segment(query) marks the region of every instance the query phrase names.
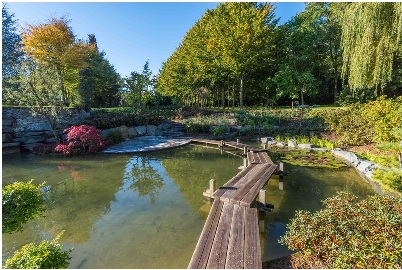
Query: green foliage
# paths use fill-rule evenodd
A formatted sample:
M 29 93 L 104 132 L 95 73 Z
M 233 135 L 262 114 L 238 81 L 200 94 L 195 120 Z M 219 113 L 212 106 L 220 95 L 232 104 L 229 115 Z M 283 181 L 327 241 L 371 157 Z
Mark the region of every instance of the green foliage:
M 348 79 L 348 83 L 351 89 L 355 89 L 374 88 L 382 90 L 387 82 L 391 81 L 394 56 L 402 51 L 400 43 L 402 35 L 402 3 L 383 2 L 381 3 L 371 3 L 355 2 L 357 3 L 347 3 L 341 18 L 342 34 L 343 64 L 342 71 L 343 77 Z
M 187 119 L 183 122 L 188 132 L 197 133 L 209 133 L 210 131 L 210 126 L 221 126 L 225 127 L 229 125 L 229 120 L 227 116 L 223 115 L 224 116 L 201 116 L 191 117 Z M 222 129 L 221 127 L 217 130 Z M 226 128 L 225 131 L 226 133 Z
M 14 14 L 10 14 L 8 10 L 7 5 L 3 2 L 2 11 L 2 85 L 3 89 L 7 87 L 11 87 L 9 79 L 17 74 L 18 70 L 18 66 L 20 65 L 22 54 L 21 45 L 20 47 L 21 37 L 16 33 L 17 27 L 16 22 L 14 19 Z
M 279 242 L 286 245 L 292 250 L 298 250 L 306 260 L 317 260 L 323 263 L 326 268 L 402 268 L 402 262 L 402 198 L 377 195 L 372 196 L 358 202 L 356 197 L 346 192 L 342 192 L 323 201 L 324 209 L 313 213 L 306 211 L 298 211 L 295 216 L 287 226 L 287 231 Z
M 120 130 L 114 129 L 116 130 L 113 130 L 109 131 L 105 138 L 107 140 L 105 141 L 109 141 L 113 144 L 116 144 L 122 141 L 123 141 L 123 139 L 122 134 Z
M 381 184 L 381 186 L 387 190 L 395 190 L 399 192 L 402 192 L 402 170 L 398 168 L 393 168 L 387 169 L 383 168 L 379 168 L 374 171 L 373 175 L 373 179 L 377 181 Z
M 21 231 L 23 230 L 23 225 L 28 221 L 41 215 L 44 210 L 44 202 L 40 188 L 44 186 L 44 183 L 38 186 L 32 185 L 33 179 L 28 182 L 17 182 L 5 186 L 2 190 L 2 233 L 11 233 Z
M 357 103 L 350 106 L 343 110 L 339 110 L 337 114 L 324 114 L 323 116 L 333 132 L 340 136 L 341 143 L 345 145 L 359 145 L 374 142 L 379 143 L 387 141 L 394 141 L 398 138 L 393 133 L 393 129 L 402 123 L 402 110 L 400 109 L 402 105 L 402 96 L 395 99 L 387 99 L 383 96 L 376 100 L 362 105 Z
M 212 132 L 213 130 L 213 135 L 215 136 L 219 136 L 224 135 L 227 131 L 227 126 L 221 125 L 219 126 L 217 126 L 213 127 Z
M 31 109 L 33 115 L 38 115 L 47 120 L 51 127 L 56 140 L 58 140 L 56 129 L 61 121 L 62 113 L 65 112 L 66 106 L 61 100 L 62 92 L 61 90 L 62 86 L 58 75 L 55 69 L 39 65 L 27 57 L 21 64 L 18 76 L 14 78 L 15 83 L 19 84 L 18 90 L 14 89 L 6 89 L 5 95 L 19 104 L 27 106 Z
M 56 238 L 51 241 L 45 240 L 38 244 L 31 243 L 24 246 L 19 250 L 14 253 L 13 257 L 7 259 L 3 268 L 20 269 L 64 269 L 69 267 L 71 257 L 69 256 L 72 251 L 72 249 L 66 251 L 62 251 L 62 246 L 58 242 L 61 235 L 60 233 Z
M 95 110 L 91 115 L 91 119 L 84 121 L 83 123 L 96 126 L 99 129 L 104 129 L 111 128 L 123 125 L 129 126 L 144 125 L 152 124 L 156 125 L 160 124 L 163 120 L 168 119 L 174 114 L 174 108 L 169 107 L 165 108 L 161 107 L 158 108 L 143 107 L 139 108 L 121 108 L 107 109 Z

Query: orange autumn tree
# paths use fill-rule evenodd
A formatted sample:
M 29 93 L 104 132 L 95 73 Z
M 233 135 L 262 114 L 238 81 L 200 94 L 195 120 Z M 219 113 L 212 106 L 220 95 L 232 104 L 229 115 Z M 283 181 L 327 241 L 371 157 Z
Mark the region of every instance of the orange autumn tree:
M 23 49 L 27 55 L 33 59 L 38 65 L 56 70 L 59 77 L 63 102 L 66 106 L 73 100 L 79 81 L 79 70 L 87 66 L 86 58 L 92 50 L 94 50 L 93 46 L 82 41 L 77 40 L 71 28 L 68 24 L 70 22 L 63 18 L 58 19 L 52 18 L 45 23 L 33 24 L 28 24 L 22 35 L 22 39 Z

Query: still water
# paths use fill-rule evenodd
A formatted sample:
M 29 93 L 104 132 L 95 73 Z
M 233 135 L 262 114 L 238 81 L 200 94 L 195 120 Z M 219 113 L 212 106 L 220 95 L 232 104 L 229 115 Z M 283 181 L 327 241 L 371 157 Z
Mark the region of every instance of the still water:
M 238 168 L 243 162 L 239 156 L 213 149 L 196 146 L 187 146 L 182 148 L 151 153 L 130 155 L 100 155 L 81 157 L 70 157 L 40 156 L 29 154 L 3 156 L 2 181 L 3 186 L 16 181 L 27 181 L 32 178 L 37 185 L 45 180 L 46 213 L 44 217 L 38 218 L 25 224 L 23 232 L 2 235 L 3 262 L 24 244 L 53 238 L 64 230 L 60 242 L 66 249 L 72 248 L 70 268 L 186 268 L 190 259 L 210 209 L 210 203 L 201 195 L 208 187 L 210 178 L 216 179 L 218 188 L 239 172 Z M 260 225 L 262 230 L 261 239 L 264 251 L 263 261 L 291 254 L 286 248 L 276 242 L 284 232 L 289 219 L 293 217 L 296 210 L 301 209 L 313 211 L 321 209 L 321 200 L 341 190 L 345 190 L 362 197 L 373 193 L 370 186 L 362 180 L 352 168 L 335 171 L 306 168 L 285 164 L 285 170 L 291 173 L 284 179 L 284 191 L 278 189 L 278 176 L 273 176 L 267 185 L 267 202 L 275 205 L 274 213 L 267 213 L 261 217 Z

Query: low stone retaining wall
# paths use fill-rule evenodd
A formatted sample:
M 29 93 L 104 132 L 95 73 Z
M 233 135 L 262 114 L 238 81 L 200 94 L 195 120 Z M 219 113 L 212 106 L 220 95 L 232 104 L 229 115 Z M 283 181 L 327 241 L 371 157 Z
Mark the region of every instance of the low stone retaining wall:
M 373 173 L 375 169 L 380 167 L 380 165 L 364 159 L 357 157 L 357 155 L 352 152 L 346 151 L 338 148 L 333 150 L 326 148 L 319 148 L 313 147 L 313 144 L 297 144 L 295 140 L 291 140 L 287 143 L 274 140 L 274 138 L 270 137 L 261 138 L 261 143 L 271 146 L 295 148 L 306 150 L 330 152 L 335 156 L 343 159 L 349 165 L 355 167 L 358 172 L 362 177 L 365 180 L 370 184 L 375 192 L 380 194 L 384 194 L 384 192 L 381 188 L 373 179 Z
M 13 152 L 19 152 L 19 147 L 16 147 L 17 145 L 29 150 L 31 150 L 39 143 L 48 143 L 55 142 L 55 138 L 48 122 L 40 116 L 33 116 L 30 109 L 26 108 L 2 108 L 2 138 L 3 154 Z M 69 109 L 62 117 L 63 120 L 57 130 L 57 134 L 62 134 L 63 130 L 66 128 L 90 117 L 90 113 L 85 112 L 84 110 L 74 109 Z
M 20 152 L 21 149 L 32 151 L 35 146 L 44 145 L 48 143 L 55 143 L 54 135 L 48 122 L 41 117 L 32 115 L 30 109 L 26 108 L 2 108 L 2 144 L 3 154 Z M 177 123 L 166 121 L 159 125 L 135 126 L 130 127 L 124 126 L 103 130 L 102 134 L 104 138 L 111 132 L 118 130 L 124 139 L 140 136 L 155 136 L 178 137 L 184 135 L 184 126 Z M 56 130 L 57 134 L 62 135 L 65 128 L 78 124 L 91 117 L 90 113 L 77 109 L 69 109 L 62 117 L 63 121 Z

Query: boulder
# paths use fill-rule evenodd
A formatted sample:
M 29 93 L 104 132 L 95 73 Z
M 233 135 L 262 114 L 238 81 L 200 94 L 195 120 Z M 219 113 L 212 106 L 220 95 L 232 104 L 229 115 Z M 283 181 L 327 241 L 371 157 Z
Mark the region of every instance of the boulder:
M 336 149 L 331 151 L 334 155 L 340 157 L 344 159 L 349 163 L 353 164 L 355 167 L 359 165 L 360 161 L 360 160 L 354 153 L 346 151 L 340 149 Z
M 2 133 L 14 133 L 15 131 L 15 129 L 13 127 L 9 126 L 3 126 L 2 129 Z
M 5 126 L 15 126 L 16 124 L 16 122 L 14 118 L 12 117 L 8 117 L 4 118 L 3 116 L 2 121 L 2 125 Z
M 287 143 L 281 142 L 277 142 L 276 145 L 280 147 L 286 147 L 287 145 Z
M 267 144 L 269 141 L 273 141 L 275 139 L 271 137 L 262 137 L 261 140 L 262 145 L 263 144 Z
M 51 130 L 50 124 L 46 122 L 39 122 L 35 123 L 31 123 L 27 125 L 25 130 L 28 132 L 33 131 L 46 131 Z
M 122 136 L 122 138 L 128 138 L 128 127 L 125 125 L 121 125 L 123 126 L 116 127 L 116 130 L 120 131 Z
M 113 132 L 117 129 L 115 128 L 112 128 L 108 129 L 102 130 L 102 136 L 104 140 L 108 135 L 110 132 Z
M 314 144 L 298 144 L 298 148 L 301 149 L 307 149 L 311 150 L 313 145 Z
M 151 136 L 158 136 L 162 135 L 162 130 L 160 130 L 157 126 L 153 125 L 148 125 L 146 128 L 146 133 Z
M 43 136 L 35 136 L 33 137 L 29 137 L 29 138 L 26 142 L 26 144 L 34 144 L 40 142 L 45 142 L 46 140 L 47 139 Z
M 134 127 L 129 127 L 128 130 L 128 137 L 131 138 L 137 136 L 138 134 Z
M 137 133 L 137 134 L 141 136 L 141 135 L 145 135 L 147 131 L 147 130 L 146 126 L 137 126 L 136 125 L 135 130 Z
M 365 160 L 360 160 L 359 164 L 356 167 L 356 169 L 365 174 L 370 171 L 372 171 L 375 165 L 375 164 L 369 161 Z
M 295 139 L 292 139 L 288 141 L 288 147 L 296 148 L 298 145 Z
M 13 142 L 13 138 L 11 134 L 9 133 L 3 133 L 2 136 L 2 143 L 9 143 Z

